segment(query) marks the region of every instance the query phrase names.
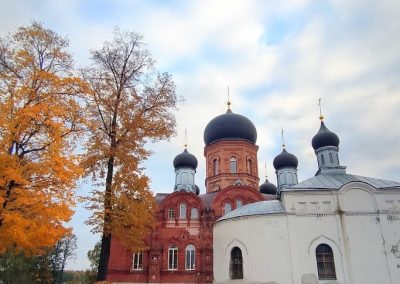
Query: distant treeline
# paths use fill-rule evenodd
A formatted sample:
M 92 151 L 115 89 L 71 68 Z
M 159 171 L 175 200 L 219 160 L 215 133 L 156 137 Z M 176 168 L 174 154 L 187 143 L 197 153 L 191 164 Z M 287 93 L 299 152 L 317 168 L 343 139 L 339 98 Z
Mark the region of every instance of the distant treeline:
M 73 284 L 88 284 L 95 283 L 96 281 L 96 272 L 90 270 L 82 271 L 81 271 L 68 270 L 64 271 L 64 283 Z

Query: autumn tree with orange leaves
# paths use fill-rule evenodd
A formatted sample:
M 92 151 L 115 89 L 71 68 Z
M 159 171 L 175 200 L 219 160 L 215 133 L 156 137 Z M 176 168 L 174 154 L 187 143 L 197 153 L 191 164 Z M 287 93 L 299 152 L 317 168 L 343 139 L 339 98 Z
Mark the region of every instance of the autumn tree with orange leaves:
M 69 231 L 65 224 L 73 213 L 75 185 L 82 173 L 77 157 L 74 153 L 75 141 L 80 133 L 83 117 L 81 108 L 77 101 L 78 96 L 85 92 L 85 84 L 79 79 L 73 76 L 73 64 L 71 56 L 67 51 L 68 40 L 34 22 L 31 26 L 19 28 L 14 34 L 0 39 L 0 244 L 0 254 L 10 247 L 28 253 L 41 253 L 45 247 L 51 247 Z
M 133 251 L 138 251 L 144 249 L 144 238 L 150 232 L 155 206 L 154 198 L 148 187 L 149 179 L 142 173 L 141 162 L 149 157 L 149 151 L 145 149 L 146 142 L 167 139 L 174 133 L 175 119 L 171 111 L 176 107 L 177 99 L 175 93 L 175 87 L 170 75 L 166 73 L 158 74 L 154 67 L 154 62 L 144 45 L 142 36 L 132 32 L 122 32 L 115 29 L 113 41 L 104 43 L 102 49 L 92 51 L 92 65 L 83 71 L 84 80 L 89 83 L 91 90 L 91 95 L 87 111 L 91 132 L 86 146 L 88 151 L 83 164 L 87 174 L 92 174 L 96 187 L 89 201 L 93 214 L 88 223 L 94 226 L 94 230 L 103 234 L 102 239 L 100 259 L 97 280 L 106 280 L 108 262 L 110 251 L 111 235 L 116 238 Z

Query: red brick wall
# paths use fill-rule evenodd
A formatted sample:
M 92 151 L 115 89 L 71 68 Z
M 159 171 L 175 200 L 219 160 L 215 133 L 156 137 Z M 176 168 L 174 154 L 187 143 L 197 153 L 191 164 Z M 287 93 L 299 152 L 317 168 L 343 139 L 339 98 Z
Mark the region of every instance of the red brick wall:
M 258 189 L 259 180 L 258 175 L 258 167 L 257 156 L 258 146 L 243 140 L 234 140 L 230 141 L 222 140 L 205 147 L 204 154 L 206 158 L 206 177 L 205 184 L 207 192 L 211 192 L 220 190 L 232 185 L 238 178 L 246 185 L 255 189 Z M 237 173 L 235 174 L 230 173 L 229 159 L 234 156 L 237 160 Z M 214 160 L 218 160 L 218 170 L 217 175 L 214 175 Z M 251 160 L 251 169 L 249 169 L 248 160 Z
M 166 197 L 159 206 L 157 217 L 156 229 L 149 239 L 150 250 L 144 254 L 144 266 L 142 271 L 135 271 L 131 270 L 132 264 L 132 253 L 121 245 L 115 238 L 112 239 L 110 260 L 109 261 L 108 280 L 118 282 L 171 283 L 211 283 L 213 280 L 212 227 L 213 223 L 222 215 L 223 204 L 228 200 L 232 202 L 232 209 L 235 209 L 237 199 L 242 199 L 243 205 L 257 201 L 264 200 L 264 197 L 255 189 L 245 186 L 238 187 L 232 186 L 217 193 L 211 204 L 211 208 L 206 208 L 201 199 L 193 193 L 179 192 L 175 192 Z M 194 244 L 196 251 L 196 256 L 195 271 L 185 270 L 185 247 L 190 244 Z M 173 271 L 168 270 L 168 247 L 173 244 L 178 247 L 178 269 Z M 179 203 L 186 203 L 186 219 L 179 219 Z M 190 217 L 190 212 L 192 207 L 196 207 L 199 212 L 199 219 L 193 221 Z M 168 219 L 168 208 L 174 208 L 176 213 L 173 220 Z
M 225 203 L 230 202 L 233 211 L 236 207 L 236 201 L 240 199 L 243 205 L 266 199 L 258 191 L 259 180 L 258 176 L 257 157 L 258 146 L 245 141 L 220 141 L 205 147 L 207 177 L 205 182 L 207 193 L 216 192 L 216 194 L 208 195 L 203 199 L 193 193 L 181 192 L 174 192 L 167 196 L 160 204 L 156 216 L 157 221 L 155 230 L 149 237 L 149 251 L 145 252 L 143 270 L 139 271 L 131 270 L 132 264 L 132 253 L 121 245 L 116 239 L 112 239 L 108 273 L 108 280 L 118 282 L 171 283 L 213 283 L 213 277 L 212 224 L 222 216 Z M 190 244 L 194 245 L 196 250 L 196 257 L 195 270 L 185 270 L 185 247 Z M 168 249 L 170 245 L 176 245 L 178 249 L 178 270 L 168 270 Z M 237 173 L 233 174 L 229 172 L 229 159 L 233 156 L 237 158 Z M 186 203 L 186 219 L 180 219 L 179 209 L 181 203 Z M 213 172 L 213 159 L 219 159 L 219 172 L 215 176 Z M 198 208 L 198 219 L 191 218 L 191 208 Z M 169 220 L 167 211 L 172 207 L 175 211 L 175 218 Z M 214 198 L 207 205 L 202 202 L 210 197 Z M 252 160 L 252 170 L 248 169 L 248 159 Z M 239 179 L 242 184 L 233 185 Z

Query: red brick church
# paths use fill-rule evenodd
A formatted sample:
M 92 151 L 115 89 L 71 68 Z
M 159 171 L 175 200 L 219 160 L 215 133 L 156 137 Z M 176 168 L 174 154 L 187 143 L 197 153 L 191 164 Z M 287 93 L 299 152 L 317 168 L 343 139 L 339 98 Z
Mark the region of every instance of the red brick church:
M 173 162 L 175 170 L 175 184 L 173 192 L 168 194 L 163 193 L 155 195 L 158 206 L 156 229 L 148 238 L 149 250 L 141 253 L 132 252 L 123 247 L 116 239 L 112 240 L 107 280 L 115 282 L 136 283 L 213 283 L 213 246 L 212 233 L 213 223 L 222 216 L 232 210 L 249 203 L 275 198 L 276 187 L 267 181 L 259 187 L 259 182 L 257 156 L 258 147 L 256 143 L 257 135 L 256 128 L 248 118 L 232 112 L 228 102 L 228 109 L 226 113 L 216 117 L 209 122 L 205 129 L 204 134 L 206 166 L 206 194 L 200 194 L 198 186 L 194 184 L 196 169 L 198 163 L 196 157 L 188 152 L 186 147 L 182 153 L 176 156 Z

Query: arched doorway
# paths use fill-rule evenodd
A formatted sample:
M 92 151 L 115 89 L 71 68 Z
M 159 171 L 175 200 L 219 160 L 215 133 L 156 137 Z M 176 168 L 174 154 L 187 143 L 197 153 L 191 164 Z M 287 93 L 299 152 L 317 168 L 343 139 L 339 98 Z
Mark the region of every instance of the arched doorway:
M 243 264 L 242 253 L 239 247 L 234 247 L 231 252 L 230 269 L 230 278 L 233 279 L 243 279 Z

